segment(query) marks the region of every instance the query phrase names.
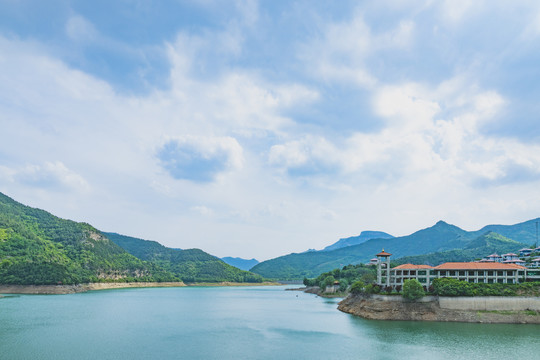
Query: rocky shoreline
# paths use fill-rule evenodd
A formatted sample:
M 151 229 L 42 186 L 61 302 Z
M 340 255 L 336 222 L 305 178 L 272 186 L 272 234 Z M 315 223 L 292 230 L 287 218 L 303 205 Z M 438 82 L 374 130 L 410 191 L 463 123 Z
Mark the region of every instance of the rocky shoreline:
M 217 283 L 191 283 L 187 284 L 183 282 L 132 282 L 122 283 L 95 283 L 71 285 L 0 285 L 0 299 L 3 294 L 42 294 L 46 295 L 61 294 L 67 294 L 80 293 L 89 291 L 115 289 L 130 288 L 170 287 L 203 286 L 260 286 L 281 285 L 273 282 L 251 283 L 221 282 Z
M 350 295 L 339 303 L 338 309 L 343 312 L 359 316 L 367 319 L 382 320 L 423 321 L 458 322 L 487 323 L 540 324 L 540 312 L 536 309 L 510 310 L 470 310 L 442 308 L 438 298 L 434 297 L 427 297 L 417 302 L 409 302 L 404 300 L 400 297 L 383 297 L 360 295 Z
M 158 287 L 183 287 L 187 285 L 182 282 L 130 282 L 126 283 L 95 283 L 71 285 L 0 285 L 0 294 L 69 294 L 78 293 L 95 290 L 101 290 L 127 288 Z

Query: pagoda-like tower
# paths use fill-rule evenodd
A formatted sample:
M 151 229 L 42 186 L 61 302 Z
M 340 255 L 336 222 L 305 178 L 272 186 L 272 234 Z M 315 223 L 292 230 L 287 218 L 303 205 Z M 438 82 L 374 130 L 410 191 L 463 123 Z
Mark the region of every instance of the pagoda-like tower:
M 390 257 L 392 254 L 385 252 L 384 249 L 376 255 L 378 260 L 377 269 L 377 284 L 384 286 L 390 286 Z

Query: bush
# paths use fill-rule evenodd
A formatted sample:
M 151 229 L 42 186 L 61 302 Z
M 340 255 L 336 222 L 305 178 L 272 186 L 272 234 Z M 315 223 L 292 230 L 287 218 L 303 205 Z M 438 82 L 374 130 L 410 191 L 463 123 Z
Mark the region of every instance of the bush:
M 418 280 L 414 279 L 408 279 L 410 280 L 405 280 L 403 287 L 403 296 L 405 299 L 412 300 L 416 300 L 422 298 L 425 294 L 423 287 Z
M 339 291 L 341 292 L 345 292 L 347 290 L 348 286 L 349 285 L 347 280 L 345 279 L 341 279 L 339 282 Z
M 351 286 L 350 292 L 353 294 L 361 294 L 365 292 L 365 283 L 361 281 L 355 281 Z

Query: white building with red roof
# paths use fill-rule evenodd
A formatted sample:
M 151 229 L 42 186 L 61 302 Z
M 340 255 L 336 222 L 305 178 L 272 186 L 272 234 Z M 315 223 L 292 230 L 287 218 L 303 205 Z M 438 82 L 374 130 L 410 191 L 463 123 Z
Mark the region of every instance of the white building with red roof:
M 440 278 L 452 278 L 473 283 L 489 283 L 513 284 L 531 280 L 540 281 L 540 270 L 532 270 L 522 265 L 513 262 L 503 263 L 491 261 L 484 262 L 448 262 L 437 266 L 405 264 L 395 267 L 386 272 L 381 268 L 381 264 L 377 265 L 378 269 L 378 274 L 381 272 L 389 276 L 378 276 L 377 281 L 377 285 L 394 287 L 402 286 L 405 280 L 412 279 L 416 279 L 427 288 L 432 284 L 433 280 Z M 385 262 L 389 264 L 389 256 L 384 257 Z

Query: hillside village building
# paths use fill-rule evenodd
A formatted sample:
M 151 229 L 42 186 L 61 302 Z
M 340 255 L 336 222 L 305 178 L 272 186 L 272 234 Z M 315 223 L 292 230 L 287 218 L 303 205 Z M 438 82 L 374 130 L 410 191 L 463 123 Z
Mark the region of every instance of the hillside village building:
M 462 281 L 467 281 L 473 283 L 492 283 L 513 284 L 528 281 L 540 281 L 540 270 L 530 269 L 518 264 L 514 263 L 510 260 L 507 262 L 488 261 L 484 262 L 448 262 L 437 266 L 404 264 L 390 269 L 390 258 L 391 254 L 384 251 L 376 255 L 379 260 L 377 267 L 377 284 L 381 286 L 390 286 L 394 288 L 403 285 L 404 281 L 410 279 L 417 279 L 424 287 L 428 288 L 432 283 L 434 279 L 441 278 L 453 278 Z

